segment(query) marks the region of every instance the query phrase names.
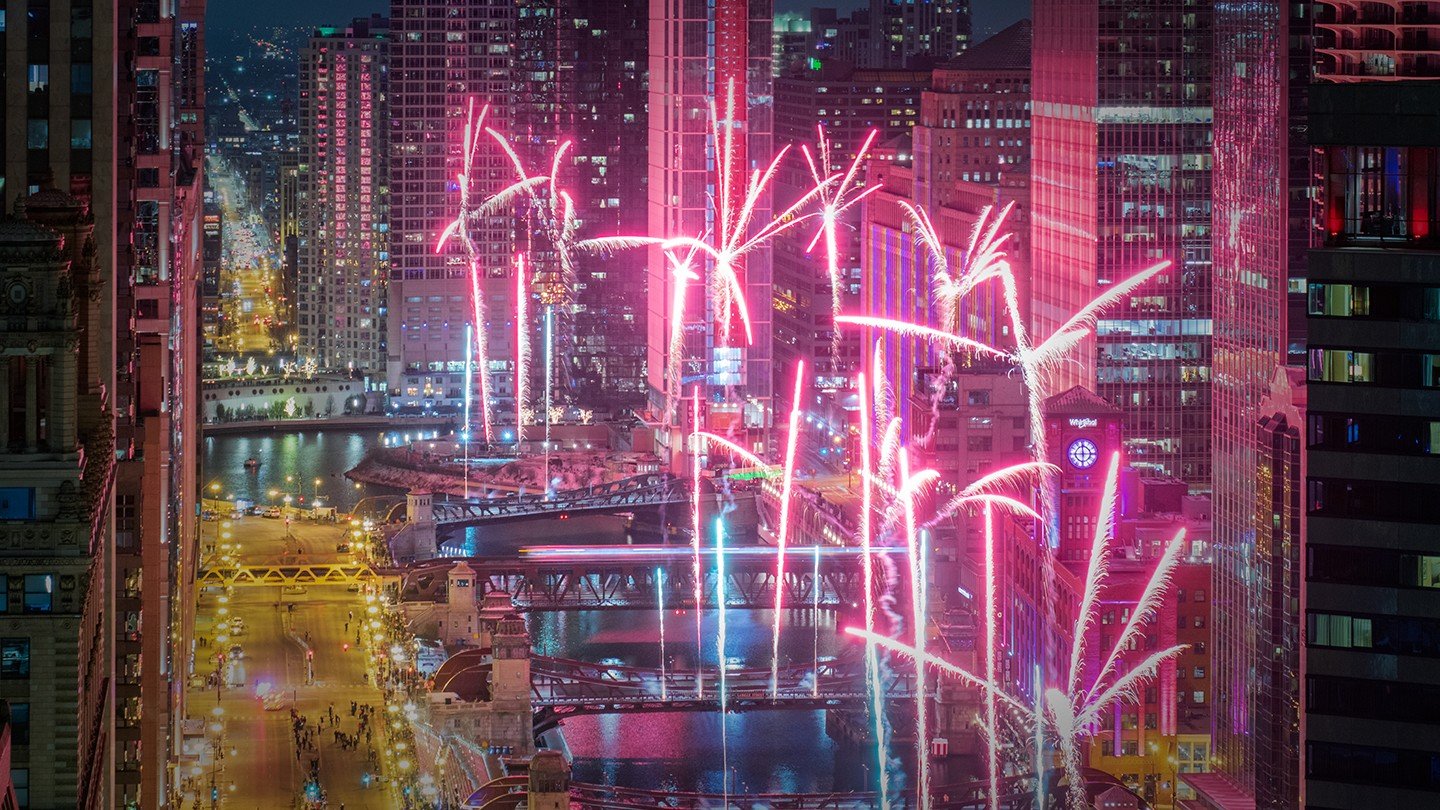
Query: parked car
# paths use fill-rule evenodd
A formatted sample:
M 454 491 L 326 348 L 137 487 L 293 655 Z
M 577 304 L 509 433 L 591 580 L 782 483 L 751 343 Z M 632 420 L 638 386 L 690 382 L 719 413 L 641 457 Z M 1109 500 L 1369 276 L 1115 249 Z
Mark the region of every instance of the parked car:
M 282 517 L 282 510 L 278 507 L 271 507 L 264 510 L 263 517 L 269 519 L 278 519 Z

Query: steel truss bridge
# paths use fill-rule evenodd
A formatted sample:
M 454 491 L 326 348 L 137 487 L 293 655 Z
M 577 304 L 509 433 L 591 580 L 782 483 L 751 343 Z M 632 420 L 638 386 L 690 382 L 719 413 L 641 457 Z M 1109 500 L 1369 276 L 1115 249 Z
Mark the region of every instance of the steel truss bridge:
M 573 660 L 536 657 L 531 660 L 532 704 L 535 708 L 537 734 L 565 717 L 586 714 L 720 710 L 719 670 L 705 670 L 698 676 L 694 670 L 663 671 L 648 668 L 597 664 Z M 819 709 L 862 704 L 866 697 L 866 674 L 863 658 L 848 657 L 812 666 L 792 666 L 777 670 L 777 691 L 771 696 L 769 668 L 726 671 L 726 711 L 740 711 L 777 708 Z M 888 675 L 882 687 L 885 699 L 900 699 L 913 696 L 914 673 L 895 673 Z
M 656 607 L 662 597 L 667 607 L 694 607 L 696 584 L 693 550 L 682 546 L 607 546 L 579 548 L 551 547 L 523 550 L 519 559 L 449 558 L 414 565 L 400 572 L 402 600 L 443 600 L 449 570 L 462 559 L 475 573 L 476 599 L 498 590 L 510 594 L 518 611 L 535 611 Z M 821 547 L 818 568 L 813 547 L 788 547 L 784 576 L 781 581 L 784 603 L 793 607 L 834 609 L 863 603 L 863 564 L 859 548 Z M 777 550 L 769 545 L 731 548 L 724 553 L 725 607 L 753 608 L 774 607 Z M 719 556 L 713 548 L 701 549 L 699 593 L 702 605 L 716 606 L 721 576 L 718 570 Z M 873 551 L 877 578 L 892 574 L 905 575 L 904 549 L 879 547 Z
M 496 498 L 459 501 L 437 501 L 432 503 L 433 518 L 439 529 L 456 528 L 498 520 L 507 520 L 589 512 L 626 511 L 669 504 L 682 504 L 688 501 L 686 482 L 674 476 L 656 473 L 632 477 L 596 486 L 557 492 L 553 497 L 512 495 Z
M 362 563 L 341 563 L 317 564 L 297 563 L 280 561 L 250 565 L 213 567 L 202 569 L 197 579 L 200 586 L 215 585 L 288 587 L 299 587 L 317 585 L 340 585 L 349 586 L 375 583 L 378 578 L 376 573 L 369 565 Z

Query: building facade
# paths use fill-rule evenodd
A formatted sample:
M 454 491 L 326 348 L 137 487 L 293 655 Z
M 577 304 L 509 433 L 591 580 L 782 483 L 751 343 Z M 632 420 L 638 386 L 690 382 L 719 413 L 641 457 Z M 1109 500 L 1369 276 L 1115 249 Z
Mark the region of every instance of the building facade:
M 470 274 L 463 248 L 453 239 L 442 253 L 434 249 L 441 232 L 459 213 L 458 177 L 464 162 L 463 134 L 472 100 L 476 114 L 488 104 L 485 126 L 505 130 L 514 37 L 513 4 L 494 0 L 393 0 L 390 7 L 391 53 L 389 90 L 390 274 L 387 313 L 387 382 L 392 401 L 399 406 L 461 404 L 466 384 L 466 325 L 474 322 Z M 498 215 L 470 225 L 481 254 L 476 262 L 480 288 L 491 314 L 485 319 L 494 396 L 509 396 L 505 358 L 512 356 L 513 324 L 502 315 L 514 297 L 510 218 Z M 475 194 L 494 193 L 511 171 L 505 157 L 483 137 L 475 165 Z
M 303 175 L 296 170 L 300 186 L 292 205 L 301 201 L 296 271 L 298 356 L 314 359 L 321 368 L 346 371 L 363 376 L 382 376 L 386 360 L 386 291 L 389 273 L 389 198 L 387 144 L 388 20 L 375 17 L 357 20 L 345 29 L 316 29 L 301 55 L 300 123 Z M 282 164 L 281 211 L 286 211 L 285 176 Z M 282 240 L 287 220 L 282 216 Z
M 1305 338 L 1304 289 L 1306 251 L 1319 231 L 1306 122 L 1312 63 L 1312 5 L 1278 2 L 1217 5 L 1214 14 L 1213 304 L 1212 475 L 1214 511 L 1214 746 L 1220 772 L 1261 808 L 1295 807 L 1300 802 L 1298 724 L 1299 638 L 1293 626 L 1298 598 L 1300 538 L 1293 525 L 1272 522 L 1271 510 L 1284 502 L 1279 489 L 1287 484 L 1274 454 L 1284 432 L 1300 429 L 1303 413 L 1280 417 L 1269 400 L 1279 367 L 1302 361 Z
M 646 230 L 648 37 L 649 9 L 647 0 L 620 0 L 598 4 L 569 0 L 528 0 L 517 5 L 517 54 L 510 135 L 534 171 L 549 171 L 549 158 L 560 143 L 570 142 L 556 185 L 572 197 L 580 222 L 578 238 L 643 234 Z M 642 251 L 612 253 L 579 252 L 571 257 L 573 278 L 554 319 L 556 400 L 603 411 L 643 407 L 647 399 L 645 384 L 645 274 Z M 522 241 L 533 274 L 531 313 L 540 313 L 551 278 L 560 272 L 560 256 L 542 237 Z M 531 346 L 543 346 L 542 318 L 533 318 Z M 530 391 L 542 390 L 541 365 L 534 363 L 538 378 L 530 383 Z
M 1305 622 L 1304 800 L 1309 807 L 1430 807 L 1440 795 L 1434 763 L 1440 762 L 1440 717 L 1432 710 L 1440 679 L 1433 663 L 1440 617 L 1435 526 L 1440 523 L 1436 484 L 1440 473 L 1440 252 L 1435 192 L 1440 144 L 1434 111 L 1440 108 L 1440 85 L 1417 81 L 1345 82 L 1311 87 L 1309 138 L 1321 151 L 1324 244 L 1308 254 L 1308 313 Z
M 818 162 L 817 126 L 823 126 L 831 148 L 831 165 L 822 168 L 829 173 L 846 172 L 873 131 L 877 144 L 908 135 L 919 119 L 920 98 L 930 79 L 929 71 L 883 70 L 855 70 L 842 63 L 812 71 L 808 66 L 775 79 L 775 142 L 806 147 Z M 788 373 L 803 359 L 807 368 L 806 392 L 826 398 L 853 388 L 855 372 L 863 362 L 859 332 L 844 330 L 836 344 L 831 303 L 832 287 L 823 240 L 814 244 L 817 226 L 792 229 L 774 240 L 774 356 L 778 374 L 777 390 L 789 393 L 792 383 Z M 854 311 L 862 283 L 860 240 L 856 235 L 863 208 L 854 205 L 846 212 L 837 233 L 842 310 Z M 796 200 L 811 190 L 815 182 L 803 160 L 789 160 L 778 173 L 776 186 L 779 200 Z M 864 188 L 866 177 L 863 167 L 856 175 L 857 187 Z
M 772 156 L 771 0 L 718 0 L 709 7 L 679 0 L 649 0 L 648 232 L 652 236 L 713 236 L 719 220 L 715 210 L 720 189 L 712 130 L 711 101 L 718 116 L 726 116 L 727 99 L 733 99 L 734 118 L 721 123 L 734 133 L 730 163 L 738 176 L 730 187 L 739 195 L 752 168 L 767 166 Z M 675 322 L 673 302 L 676 282 L 670 265 L 657 246 L 647 258 L 646 366 L 651 411 L 659 424 L 674 423 L 673 415 L 665 414 L 666 402 L 699 386 L 708 405 L 706 417 L 736 422 L 755 432 L 771 425 L 770 398 L 773 391 L 771 250 L 767 244 L 746 255 L 737 270 L 754 330 L 748 344 L 737 317 L 728 337 L 719 322 L 734 315 L 709 311 L 706 292 L 715 269 L 711 261 L 696 262 L 701 280 L 688 284 L 683 313 L 679 391 L 671 391 L 671 335 Z M 755 222 L 767 222 L 773 201 L 766 192 L 755 207 Z
M 1091 0 L 1041 0 L 1034 5 L 1032 246 L 1033 316 L 1037 340 L 1042 340 L 1107 286 L 1165 259 L 1172 266 L 1108 311 L 1098 325 L 1095 341 L 1081 344 L 1055 384 L 1060 389 L 1079 384 L 1089 386 L 1126 412 L 1127 462 L 1166 476 L 1184 478 L 1197 492 L 1209 489 L 1211 63 L 1211 6 L 1136 0 L 1114 3 Z

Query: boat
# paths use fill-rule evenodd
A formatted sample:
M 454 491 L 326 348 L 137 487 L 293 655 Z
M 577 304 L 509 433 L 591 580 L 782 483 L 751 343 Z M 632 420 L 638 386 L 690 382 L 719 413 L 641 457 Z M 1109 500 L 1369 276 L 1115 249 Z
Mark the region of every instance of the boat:
M 256 458 L 252 457 L 245 460 L 244 467 L 248 470 L 257 470 L 261 465 L 260 461 Z

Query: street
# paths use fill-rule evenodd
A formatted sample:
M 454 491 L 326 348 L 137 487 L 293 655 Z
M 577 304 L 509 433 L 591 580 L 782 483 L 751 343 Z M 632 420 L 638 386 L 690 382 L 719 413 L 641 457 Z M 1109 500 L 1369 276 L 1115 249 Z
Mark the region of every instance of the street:
M 223 336 L 216 344 L 220 350 L 240 354 L 273 354 L 277 348 L 274 335 L 284 320 L 283 294 L 278 265 L 278 254 L 269 230 L 261 216 L 248 205 L 241 179 L 223 158 L 213 155 L 209 162 L 210 176 L 222 209 L 224 242 L 220 278 Z
M 351 703 L 373 706 L 382 727 L 385 713 L 381 694 L 366 671 L 367 654 L 358 639 L 367 608 L 364 592 L 354 586 L 330 585 L 302 588 L 238 587 L 225 594 L 215 587 L 201 594 L 197 610 L 197 675 L 190 688 L 190 716 L 205 719 L 213 747 L 223 753 L 219 769 L 200 767 L 190 773 L 196 796 L 183 807 L 292 808 L 305 793 L 312 761 L 318 761 L 319 782 L 307 794 L 313 800 L 323 791 L 329 808 L 395 807 L 396 801 L 378 779 L 385 764 L 383 729 L 376 728 L 368 745 L 358 717 L 351 714 Z M 352 556 L 335 551 L 349 525 L 295 520 L 288 529 L 283 519 L 245 518 L 204 523 L 204 544 L 216 544 L 219 555 L 233 554 L 239 565 L 255 565 L 280 561 L 344 562 Z M 314 747 L 297 748 L 290 709 L 305 719 Z M 223 684 L 206 681 L 220 658 L 230 658 Z M 335 732 L 356 737 L 358 744 L 342 746 Z M 223 740 L 214 741 L 216 725 L 223 726 Z M 244 626 L 235 636 L 236 617 Z M 328 721 L 333 707 L 335 723 Z

